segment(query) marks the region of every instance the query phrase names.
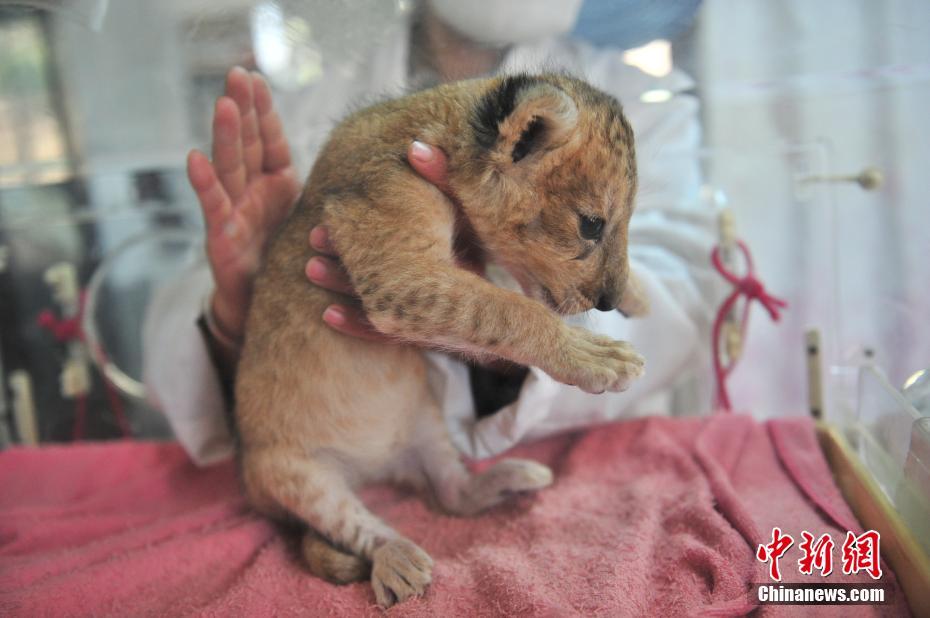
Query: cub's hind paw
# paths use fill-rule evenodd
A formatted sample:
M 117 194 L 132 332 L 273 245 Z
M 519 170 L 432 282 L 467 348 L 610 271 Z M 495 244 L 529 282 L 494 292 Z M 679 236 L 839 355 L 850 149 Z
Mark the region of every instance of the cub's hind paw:
M 504 498 L 519 494 L 542 489 L 552 484 L 553 476 L 551 469 L 544 465 L 534 461 L 518 459 L 506 459 L 497 463 L 479 477 L 482 483 Z
M 393 539 L 375 550 L 372 559 L 372 570 L 371 581 L 377 602 L 384 609 L 415 596 L 423 594 L 431 581 L 431 574 L 433 563 L 431 557 L 415 544 L 407 539 Z
M 458 509 L 459 514 L 467 515 L 477 513 L 497 505 L 512 497 L 545 488 L 553 483 L 553 474 L 548 467 L 533 461 L 517 459 L 506 459 L 499 462 L 484 472 L 471 478 L 470 482 L 465 491 Z

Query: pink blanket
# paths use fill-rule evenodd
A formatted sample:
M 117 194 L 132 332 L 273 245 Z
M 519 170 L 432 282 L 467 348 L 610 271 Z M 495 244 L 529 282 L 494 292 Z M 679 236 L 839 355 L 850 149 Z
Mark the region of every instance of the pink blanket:
M 657 418 L 618 423 L 516 449 L 515 453 L 553 466 L 557 483 L 543 493 L 473 519 L 459 519 L 432 513 L 415 497 L 385 487 L 363 492 L 371 508 L 427 550 L 435 559 L 433 584 L 425 596 L 391 609 L 390 614 L 433 616 L 463 615 L 610 616 L 742 615 L 756 609 L 747 591 L 752 583 L 767 581 L 768 567 L 754 558 L 758 543 L 769 543 L 774 525 L 795 537 L 796 543 L 780 562 L 784 581 L 872 582 L 867 574 L 842 575 L 839 549 L 847 529 L 859 527 L 834 485 L 807 420 L 786 420 L 762 425 L 740 415 L 681 420 Z M 368 583 L 335 587 L 308 575 L 298 560 L 293 536 L 251 513 L 240 497 L 232 463 L 197 470 L 176 445 L 125 442 L 11 450 L 0 456 L 0 614 L 26 616 L 93 615 L 379 615 Z M 834 573 L 827 578 L 799 574 L 797 564 L 801 530 L 830 534 L 837 543 Z M 893 604 L 881 606 L 762 606 L 763 615 L 907 615 L 905 596 L 897 589 Z M 886 564 L 882 581 L 896 588 L 894 574 Z

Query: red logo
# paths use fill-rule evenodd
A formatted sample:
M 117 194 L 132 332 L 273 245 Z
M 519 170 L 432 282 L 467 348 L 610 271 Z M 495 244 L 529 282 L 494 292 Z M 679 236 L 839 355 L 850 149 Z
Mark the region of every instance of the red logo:
M 781 531 L 778 527 L 774 527 L 772 533 L 772 542 L 766 545 L 759 545 L 756 556 L 762 562 L 770 562 L 770 577 L 776 581 L 781 581 L 781 576 L 778 561 L 793 544 L 795 540 L 789 535 L 782 535 Z
M 880 563 L 880 555 L 879 551 L 880 537 L 878 532 L 870 530 L 857 537 L 853 532 L 848 532 L 842 548 L 843 556 L 843 574 L 854 574 L 864 569 L 873 579 L 879 579 L 882 574 Z
M 802 531 L 803 540 L 799 546 L 803 554 L 802 558 L 798 561 L 800 574 L 812 575 L 814 567 L 820 571 L 821 576 L 828 576 L 833 570 L 833 554 L 834 542 L 828 533 L 823 534 L 814 543 L 814 537 L 808 531 Z
M 869 530 L 858 536 L 848 531 L 842 547 L 842 573 L 848 575 L 853 575 L 865 570 L 873 579 L 880 579 L 882 575 L 880 560 L 880 533 L 874 530 Z M 798 547 L 803 555 L 797 562 L 800 574 L 813 575 L 816 569 L 821 576 L 829 576 L 833 571 L 833 551 L 836 545 L 830 535 L 826 533 L 816 537 L 807 531 L 801 531 L 802 540 Z M 794 540 L 791 535 L 782 533 L 781 528 L 775 527 L 772 531 L 772 541 L 767 544 L 760 544 L 755 555 L 760 562 L 769 563 L 769 573 L 771 579 L 778 582 L 782 580 L 779 561 L 794 544 Z

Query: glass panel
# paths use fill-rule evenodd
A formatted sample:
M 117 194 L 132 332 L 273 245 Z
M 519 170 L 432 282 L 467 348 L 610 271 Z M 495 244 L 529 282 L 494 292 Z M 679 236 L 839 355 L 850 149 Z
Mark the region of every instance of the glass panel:
M 691 0 L 678 3 L 651 3 L 635 28 L 634 9 L 584 2 L 577 36 L 617 47 L 614 53 L 658 76 L 675 67 L 695 76 L 683 93 L 651 87 L 638 96 L 662 117 L 663 105 L 677 96 L 697 96 L 703 127 L 701 152 L 680 153 L 689 162 L 668 173 L 701 170 L 675 204 L 708 212 L 717 205 L 707 194 L 723 196 L 770 292 L 790 301 L 781 323 L 775 325 L 755 307 L 742 358 L 730 381 L 735 407 L 764 418 L 807 412 L 803 333 L 814 326 L 824 333 L 828 416 L 851 423 L 860 408 L 857 366 L 866 356 L 883 369 L 894 387 L 930 363 L 930 311 L 929 176 L 930 126 L 925 107 L 930 94 L 930 3 L 914 0 L 782 0 Z M 449 45 L 428 46 L 421 12 L 427 4 L 411 0 L 347 2 L 324 0 L 169 0 L 164 2 L 79 0 L 0 3 L 0 291 L 0 348 L 5 372 L 24 369 L 34 376 L 43 437 L 67 437 L 73 412 L 55 397 L 63 351 L 34 323 L 40 310 L 55 306 L 43 273 L 57 262 L 73 263 L 83 288 L 102 259 L 135 234 L 171 229 L 198 229 L 200 214 L 183 172 L 185 154 L 194 146 L 209 151 L 213 105 L 229 67 L 238 64 L 266 73 L 301 175 L 307 171 L 329 128 L 355 106 L 398 92 L 397 82 L 424 86 L 439 81 L 438 57 Z M 711 407 L 706 366 L 698 372 L 698 386 L 677 398 L 676 409 L 706 413 Z M 125 311 L 136 317 L 145 295 L 127 283 Z M 578 45 L 589 62 L 578 72 L 597 71 L 604 53 Z M 119 281 L 137 276 L 145 288 L 149 273 L 126 266 Z M 133 375 L 137 343 L 127 345 L 127 375 Z M 465 57 L 463 74 L 479 65 L 480 49 Z M 670 154 L 658 148 L 640 153 L 640 158 Z M 114 331 L 133 332 L 112 318 Z M 704 254 L 692 259 L 709 270 Z M 153 265 L 152 256 L 129 261 Z M 637 40 L 644 31 L 656 41 Z
M 46 22 L 38 15 L 34 14 L 18 17 L 6 16 L 0 7 L 0 186 L 26 182 L 39 183 L 59 181 L 68 174 L 66 141 L 60 116 L 60 110 L 53 106 L 55 95 L 48 48 L 43 29 Z
M 849 427 L 850 438 L 857 447 L 860 458 L 918 540 L 930 551 L 930 431 L 930 417 L 921 417 L 876 367 L 865 365 L 859 371 L 859 412 L 857 422 Z

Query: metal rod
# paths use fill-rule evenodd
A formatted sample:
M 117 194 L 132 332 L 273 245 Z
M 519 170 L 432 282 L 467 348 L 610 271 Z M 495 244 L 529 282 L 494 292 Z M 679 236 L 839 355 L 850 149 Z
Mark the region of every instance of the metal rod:
M 823 417 L 822 379 L 821 364 L 821 338 L 819 330 L 811 329 L 805 333 L 808 382 L 808 396 L 810 415 L 819 420 Z

